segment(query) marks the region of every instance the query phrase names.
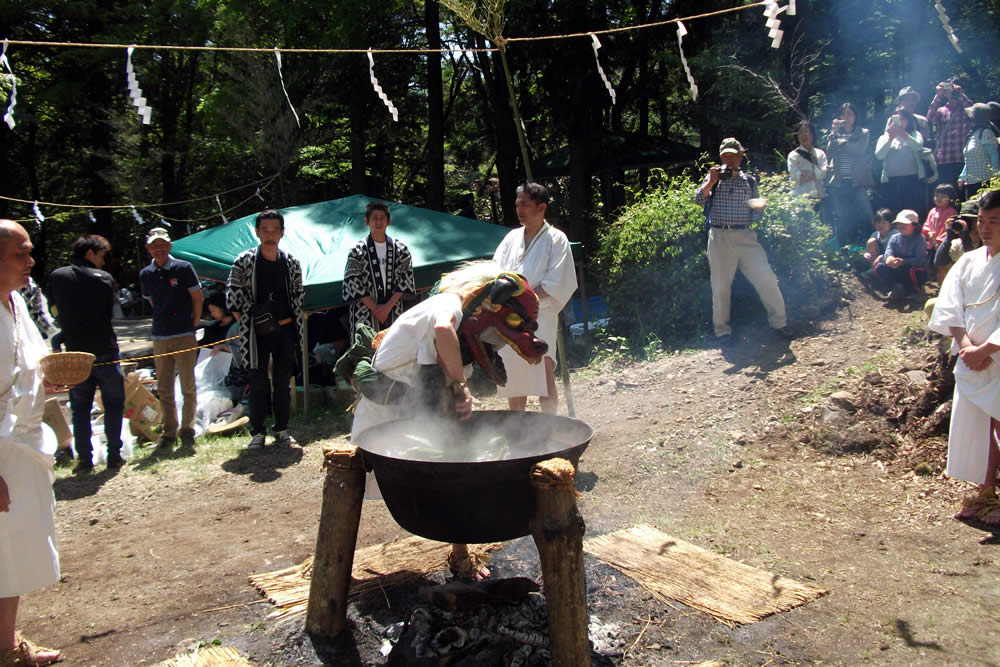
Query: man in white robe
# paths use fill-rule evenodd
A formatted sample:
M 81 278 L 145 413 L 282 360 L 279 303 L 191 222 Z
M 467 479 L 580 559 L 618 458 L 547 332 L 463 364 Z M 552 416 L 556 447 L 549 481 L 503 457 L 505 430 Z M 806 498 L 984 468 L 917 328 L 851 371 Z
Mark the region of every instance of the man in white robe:
M 1000 502 L 996 495 L 996 480 L 1000 457 L 997 444 L 1000 427 L 1000 349 L 1000 217 L 1000 189 L 988 193 L 981 198 L 978 225 L 984 247 L 966 253 L 955 263 L 942 284 L 929 325 L 932 330 L 953 337 L 952 350 L 960 356 L 954 371 L 956 384 L 953 399 L 948 452 L 947 475 L 978 484 L 977 491 L 965 501 L 956 518 L 963 519 L 976 518 L 989 525 L 1000 526 Z
M 547 343 L 549 351 L 542 364 L 534 365 L 528 363 L 509 347 L 499 350 L 507 375 L 507 384 L 499 389 L 499 395 L 507 398 L 510 410 L 526 410 L 527 396 L 539 396 L 542 411 L 551 414 L 558 413 L 558 394 L 555 380 L 558 315 L 575 291 L 578 285 L 569 242 L 565 234 L 551 226 L 545 219 L 549 198 L 549 191 L 541 184 L 530 182 L 517 187 L 516 211 L 522 226 L 508 233 L 496 250 L 493 259 L 504 268 L 524 275 L 539 298 L 538 337 Z
M 24 229 L 10 220 L 0 220 L 0 293 L 4 307 L 0 309 L 0 462 L 0 664 L 48 664 L 61 658 L 61 652 L 34 646 L 15 632 L 20 595 L 59 582 L 59 565 L 55 542 L 53 479 L 52 466 L 57 444 L 55 436 L 43 423 L 45 389 L 38 361 L 48 351 L 18 290 L 26 285 L 34 262 L 31 256 L 32 244 Z

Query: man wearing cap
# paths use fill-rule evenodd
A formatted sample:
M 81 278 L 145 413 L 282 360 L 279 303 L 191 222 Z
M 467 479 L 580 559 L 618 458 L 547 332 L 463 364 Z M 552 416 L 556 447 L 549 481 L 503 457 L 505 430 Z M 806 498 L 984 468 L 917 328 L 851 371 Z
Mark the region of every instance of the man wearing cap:
M 900 90 L 894 101 L 896 108 L 896 112 L 904 112 L 909 114 L 915 119 L 916 130 L 920 132 L 926 147 L 930 142 L 930 127 L 926 117 L 918 114 L 915 111 L 921 97 L 919 93 L 912 86 L 906 86 Z M 892 121 L 892 115 L 887 120 L 885 131 L 887 131 Z
M 96 235 L 77 238 L 72 247 L 73 264 L 54 270 L 49 278 L 48 285 L 54 313 L 62 333 L 62 342 L 67 351 L 88 352 L 95 355 L 95 363 L 88 378 L 70 390 L 69 395 L 72 414 L 74 445 L 78 458 L 75 474 L 89 473 L 93 467 L 91 415 L 96 389 L 100 389 L 104 412 L 104 427 L 107 440 L 107 467 L 112 470 L 121 468 L 125 462 L 120 453 L 122 448 L 121 434 L 125 395 L 122 373 L 118 364 L 119 352 L 116 335 L 112 325 L 112 314 L 115 298 L 112 275 L 102 269 L 111 247 L 106 238 Z
M 957 181 L 964 164 L 963 150 L 972 121 L 963 109 L 973 104 L 971 100 L 966 96 L 959 85 L 953 82 L 948 81 L 939 83 L 936 88 L 936 92 L 928 110 L 927 119 L 935 131 L 937 144 L 934 156 L 938 168 L 939 182 L 957 185 Z
M 158 227 L 149 230 L 146 239 L 146 247 L 153 261 L 139 272 L 143 296 L 150 302 L 153 312 L 152 336 L 154 347 L 158 394 L 163 413 L 163 430 L 158 445 L 158 449 L 169 449 L 175 444 L 179 434 L 183 448 L 190 449 L 194 447 L 195 438 L 196 388 L 194 370 L 197 358 L 195 331 L 202 314 L 203 300 L 200 283 L 193 266 L 187 261 L 177 259 L 169 255 L 172 245 L 167 229 Z M 182 418 L 179 431 L 174 389 L 175 375 L 179 375 L 183 400 Z
M 759 200 L 756 179 L 739 168 L 745 151 L 736 138 L 725 138 L 720 145 L 720 159 L 722 166 L 713 166 L 696 191 L 694 197 L 695 204 L 704 206 L 709 227 L 708 253 L 713 301 L 713 320 L 715 335 L 725 344 L 731 337 L 730 316 L 731 286 L 738 268 L 756 290 L 767 312 L 769 325 L 784 335 L 788 334 L 785 306 L 776 276 L 769 264 L 766 255 L 750 225 L 758 220 L 766 202 Z
M 969 133 L 963 151 L 965 162 L 958 179 L 958 184 L 966 199 L 971 199 L 979 190 L 981 186 L 1000 170 L 1000 157 L 998 153 L 997 137 L 991 120 L 993 111 L 986 103 L 976 103 L 964 110 L 972 122 L 972 129 Z
M 992 190 L 979 199 L 978 228 L 984 247 L 965 253 L 955 264 L 943 282 L 928 327 L 935 331 L 953 338 L 951 352 L 959 357 L 954 367 L 955 387 L 952 406 L 946 472 L 948 476 L 975 483 L 978 487 L 963 503 L 955 519 L 975 519 L 995 528 L 1000 525 L 1000 501 L 996 494 L 996 482 L 1000 459 L 997 441 L 1000 430 L 1000 340 L 1000 310 L 997 306 L 997 283 L 1000 270 L 1000 191 Z
M 914 210 L 904 209 L 897 214 L 894 223 L 899 233 L 890 236 L 882 261 L 875 266 L 874 271 L 883 291 L 889 292 L 890 301 L 921 293 L 922 287 L 927 279 L 927 248 L 926 241 L 919 229 L 919 216 Z

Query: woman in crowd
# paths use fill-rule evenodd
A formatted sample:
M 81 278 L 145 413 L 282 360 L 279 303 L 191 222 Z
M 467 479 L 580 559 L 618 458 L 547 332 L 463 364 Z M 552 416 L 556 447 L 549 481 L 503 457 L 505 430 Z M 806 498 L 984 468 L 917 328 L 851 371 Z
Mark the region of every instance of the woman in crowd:
M 868 235 L 867 231 L 872 219 L 872 210 L 867 191 L 872 182 L 869 158 L 870 134 L 867 129 L 856 127 L 857 114 L 853 105 L 848 102 L 841 106 L 833 123 L 826 151 L 830 171 L 829 192 L 836 239 L 840 243 L 858 242 Z
M 242 400 L 246 383 L 240 364 L 238 329 L 239 325 L 226 303 L 225 292 L 219 291 L 211 293 L 206 300 L 206 305 L 210 315 L 216 323 L 205 328 L 205 334 L 201 341 L 203 345 L 213 344 L 212 354 L 225 351 L 233 354 L 229 372 L 226 380 L 233 402 L 238 403 Z M 228 343 L 220 342 L 231 339 Z
M 964 110 L 972 121 L 972 128 L 968 135 L 963 151 L 964 165 L 958 179 L 958 184 L 964 200 L 972 199 L 986 181 L 999 171 L 997 138 L 991 122 L 992 111 L 988 104 L 977 103 Z
M 881 178 L 883 198 L 888 208 L 898 211 L 905 209 L 914 210 L 922 217 L 926 214 L 924 181 L 930 175 L 921 157 L 923 149 L 923 138 L 915 127 L 916 123 L 912 115 L 905 112 L 898 112 L 891 117 L 885 133 L 877 141 L 875 155 L 883 164 Z
M 822 200 L 826 195 L 827 156 L 825 152 L 813 146 L 814 134 L 810 121 L 804 120 L 798 124 L 796 131 L 799 146 L 788 155 L 787 166 L 792 186 L 792 194 L 799 196 L 806 196 L 816 200 Z

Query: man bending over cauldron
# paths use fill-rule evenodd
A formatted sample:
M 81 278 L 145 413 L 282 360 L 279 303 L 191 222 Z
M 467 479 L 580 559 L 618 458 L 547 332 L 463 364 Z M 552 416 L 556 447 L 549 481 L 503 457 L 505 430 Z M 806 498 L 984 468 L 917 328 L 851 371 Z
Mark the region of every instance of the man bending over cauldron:
M 466 381 L 472 363 L 478 364 L 492 381 L 502 386 L 506 381 L 506 375 L 497 350 L 507 344 L 529 363 L 539 363 L 547 350 L 547 344 L 534 335 L 538 314 L 538 298 L 521 275 L 505 271 L 490 260 L 470 263 L 442 278 L 438 292 L 404 313 L 386 330 L 379 333 L 371 343 L 375 352 L 370 365 L 361 364 L 354 372 L 354 382 L 362 394 L 355 410 L 351 436 L 353 442 L 362 431 L 392 420 L 415 417 L 421 414 L 452 413 L 459 419 L 468 419 L 472 409 L 472 397 Z M 453 572 L 462 577 L 481 579 L 489 574 L 488 569 L 476 567 L 465 544 L 454 544 L 448 562 Z

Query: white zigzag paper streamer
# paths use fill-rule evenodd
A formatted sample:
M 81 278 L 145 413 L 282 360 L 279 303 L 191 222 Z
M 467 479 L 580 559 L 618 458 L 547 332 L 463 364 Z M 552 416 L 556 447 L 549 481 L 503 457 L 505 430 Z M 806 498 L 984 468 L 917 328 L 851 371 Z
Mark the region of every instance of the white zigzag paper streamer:
M 95 224 L 98 222 L 97 221 L 92 211 L 93 210 L 88 210 L 87 213 L 90 222 Z
M 133 215 L 136 221 L 137 225 L 144 225 L 145 221 L 139 213 L 134 205 L 130 207 Z
M 378 96 L 388 108 L 394 122 L 398 122 L 398 110 L 392 103 L 379 84 L 374 73 L 374 63 L 372 51 L 369 47 L 367 54 L 369 65 L 370 79 L 374 89 Z
M 224 224 L 226 224 L 229 222 L 227 218 L 224 213 L 219 194 L 216 194 L 215 198 L 218 206 L 219 212 Z
M 170 228 L 172 228 L 172 226 L 168 221 L 161 217 L 160 218 L 160 224 L 165 227 Z
M 45 219 L 45 217 L 40 209 L 37 199 L 33 205 L 33 212 L 36 220 L 40 230 Z
M 787 16 L 793 16 L 797 14 L 796 4 L 796 0 L 790 0 L 787 9 Z
M 132 55 L 135 47 L 127 47 L 127 73 L 128 87 L 131 100 L 142 120 L 142 124 L 146 125 L 150 124 L 151 118 L 151 108 L 146 103 L 147 101 L 138 83 L 134 70 L 132 60 Z
M 608 91 L 613 105 L 616 103 L 616 93 L 613 87 L 605 73 L 601 65 L 598 55 L 598 51 L 602 46 L 596 35 L 594 33 L 590 33 L 595 60 L 598 72 L 605 86 Z
M 16 125 L 13 114 L 16 103 L 16 78 L 13 72 L 8 58 L 6 54 L 8 43 L 5 38 L 3 45 L 2 52 L 0 55 L 0 64 L 4 65 L 9 74 L 11 85 L 11 93 L 9 105 L 3 119 L 12 131 Z
M 783 37 L 783 32 L 780 28 L 780 20 L 777 16 L 788 9 L 788 7 L 778 7 L 777 0 L 767 0 L 763 12 L 766 18 L 765 24 L 768 29 L 768 35 L 772 40 L 771 48 L 775 49 L 779 48 Z
M 945 9 L 940 0 L 935 1 L 935 8 L 938 12 L 939 18 L 950 42 L 958 53 L 964 53 L 959 45 L 959 40 L 953 28 L 950 24 L 950 21 Z
M 290 99 L 283 79 L 281 55 L 277 47 L 274 47 L 280 83 L 288 104 L 296 121 L 298 127 L 301 127 L 300 119 Z
M 691 71 L 684 53 L 682 41 L 688 31 L 681 21 L 677 21 L 677 35 L 681 61 L 689 83 L 693 100 L 697 102 L 698 92 L 698 88 Z

